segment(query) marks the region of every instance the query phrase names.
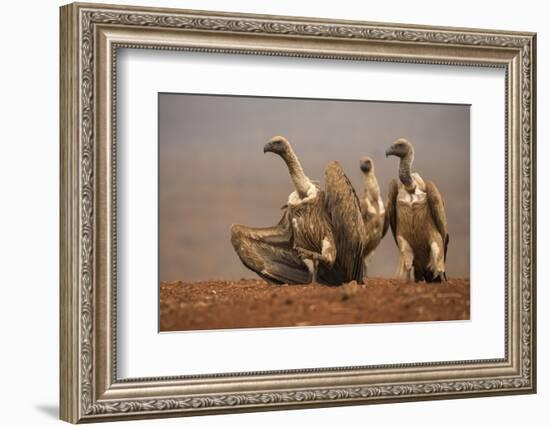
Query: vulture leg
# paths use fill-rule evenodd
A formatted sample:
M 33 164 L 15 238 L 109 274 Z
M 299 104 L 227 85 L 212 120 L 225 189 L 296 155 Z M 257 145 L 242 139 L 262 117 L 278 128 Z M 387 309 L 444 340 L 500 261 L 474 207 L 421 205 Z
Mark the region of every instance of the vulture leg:
M 402 236 L 398 236 L 397 240 L 400 253 L 399 273 L 399 277 L 403 280 L 408 282 L 414 279 L 413 273 L 413 269 L 414 253 L 409 243 Z
M 328 248 L 324 247 L 321 253 L 314 252 L 300 247 L 296 247 L 294 248 L 303 262 L 307 265 L 312 275 L 312 282 L 318 283 L 318 276 L 319 264 L 322 263 L 323 265 L 330 266 L 334 262 L 335 256 L 334 251 L 330 251 L 330 245 Z
M 292 237 L 285 221 L 286 214 L 277 226 L 266 228 L 255 228 L 238 225 L 233 225 L 231 229 L 231 241 L 236 252 L 244 265 L 271 284 L 305 284 L 311 282 L 311 275 L 307 267 L 298 254 L 292 247 Z
M 317 260 L 313 260 L 312 263 L 313 265 L 311 270 L 312 276 L 312 283 L 318 283 L 318 271 L 319 261 Z
M 363 284 L 365 278 L 368 278 L 368 266 L 371 260 L 373 254 L 371 251 L 371 253 L 364 257 L 363 260 L 362 272 L 361 277 L 361 281 L 358 281 L 359 284 Z
M 445 276 L 445 266 L 444 255 L 443 242 L 439 235 L 438 235 L 436 239 L 432 240 L 430 244 L 430 261 L 428 265 L 428 268 L 432 274 L 433 281 L 441 282 L 442 280 L 446 281 Z
M 317 260 L 313 260 L 301 254 L 300 253 L 298 249 L 297 251 L 302 261 L 307 267 L 311 275 L 311 283 L 318 283 L 318 276 L 317 272 L 318 268 L 318 264 L 319 264 Z
M 364 279 L 368 277 L 368 266 L 367 257 L 365 257 L 363 261 L 363 268 L 361 276 L 362 276 L 360 280 L 356 282 L 359 284 L 364 284 Z

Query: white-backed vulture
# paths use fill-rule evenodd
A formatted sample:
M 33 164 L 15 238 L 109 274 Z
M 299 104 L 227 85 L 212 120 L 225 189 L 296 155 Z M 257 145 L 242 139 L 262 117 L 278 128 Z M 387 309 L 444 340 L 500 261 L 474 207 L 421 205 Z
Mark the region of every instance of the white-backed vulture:
M 430 181 L 425 183 L 418 173 L 411 173 L 411 166 L 414 159 L 414 150 L 412 144 L 403 137 L 394 142 L 386 152 L 386 156 L 394 155 L 400 158 L 399 167 L 399 185 L 394 178 L 390 184 L 386 210 L 391 228 L 400 253 L 399 273 L 402 279 L 409 280 L 432 282 L 447 281 L 445 263 L 449 238 L 447 228 L 447 223 L 443 200 L 436 186 Z
M 363 197 L 360 201 L 361 211 L 366 233 L 365 238 L 364 271 L 364 275 L 366 275 L 368 261 L 386 233 L 388 228 L 388 222 L 385 207 L 381 197 L 379 185 L 376 177 L 374 163 L 370 157 L 364 156 L 360 161 L 360 168 L 363 173 L 364 183 L 364 190 Z
M 336 248 L 330 221 L 324 208 L 324 192 L 306 176 L 300 162 L 288 140 L 281 136 L 274 136 L 264 147 L 264 153 L 271 152 L 280 156 L 287 166 L 295 190 L 289 195 L 286 207 L 293 234 L 293 247 L 310 270 L 312 275 L 311 281 L 319 282 L 319 270 L 330 270 L 335 262 Z
M 272 152 L 279 155 L 285 162 L 295 189 L 288 198 L 283 217 L 277 226 L 266 228 L 254 228 L 238 225 L 231 226 L 232 243 L 243 264 L 271 283 L 308 283 L 312 281 L 332 285 L 339 285 L 353 280 L 362 281 L 365 230 L 361 214 L 360 203 L 350 182 L 337 162 L 330 162 L 325 171 L 325 189 L 323 190 L 306 176 L 301 165 L 288 140 L 282 137 L 274 137 L 264 148 L 264 152 Z
M 231 229 L 231 241 L 243 264 L 271 283 L 303 284 L 320 281 L 318 274 L 320 270 L 327 271 L 331 269 L 336 257 L 336 249 L 332 230 L 324 205 L 324 192 L 306 176 L 301 165 L 288 140 L 283 137 L 274 137 L 264 147 L 264 153 L 271 152 L 280 156 L 286 163 L 295 190 L 289 195 L 282 220 L 274 227 L 259 229 L 234 224 Z

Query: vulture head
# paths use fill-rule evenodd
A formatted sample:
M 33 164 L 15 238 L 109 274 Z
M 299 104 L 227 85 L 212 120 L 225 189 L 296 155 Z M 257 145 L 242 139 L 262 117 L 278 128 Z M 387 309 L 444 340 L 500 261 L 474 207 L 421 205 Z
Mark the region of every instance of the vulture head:
M 396 156 L 402 159 L 408 158 L 411 159 L 414 155 L 414 150 L 412 144 L 407 140 L 403 138 L 398 138 L 386 151 L 386 157 L 391 155 Z
M 360 168 L 362 172 L 366 175 L 370 173 L 374 168 L 374 166 L 373 162 L 371 158 L 367 156 L 365 156 L 360 159 Z
M 283 155 L 288 152 L 291 148 L 289 141 L 285 137 L 281 136 L 275 136 L 265 145 L 263 149 L 264 153 L 271 152 L 279 155 Z

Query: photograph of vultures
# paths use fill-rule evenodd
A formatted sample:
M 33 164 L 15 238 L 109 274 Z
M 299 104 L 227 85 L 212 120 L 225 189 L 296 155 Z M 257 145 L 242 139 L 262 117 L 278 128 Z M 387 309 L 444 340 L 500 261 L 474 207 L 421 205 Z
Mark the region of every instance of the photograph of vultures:
M 160 332 L 227 329 L 470 320 L 470 105 L 162 93 L 158 94 L 159 122 L 159 325 Z

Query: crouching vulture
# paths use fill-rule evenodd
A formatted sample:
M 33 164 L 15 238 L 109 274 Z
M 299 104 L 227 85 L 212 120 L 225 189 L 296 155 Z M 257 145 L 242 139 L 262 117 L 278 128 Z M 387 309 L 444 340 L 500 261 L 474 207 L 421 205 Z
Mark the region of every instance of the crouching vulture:
M 283 217 L 277 226 L 262 229 L 233 225 L 231 229 L 231 241 L 243 264 L 269 282 L 295 284 L 316 282 L 335 285 L 354 280 L 360 281 L 362 277 L 363 226 L 359 204 L 353 188 L 338 164 L 334 162 L 327 167 L 325 175 L 325 189 L 314 183 L 306 176 L 298 159 L 288 140 L 280 135 L 271 139 L 264 147 L 264 153 L 271 152 L 280 156 L 286 164 L 295 190 L 288 197 Z
M 449 239 L 444 201 L 437 188 L 431 181 L 425 183 L 418 173 L 411 173 L 411 166 L 414 159 L 414 150 L 412 144 L 404 138 L 395 141 L 386 152 L 386 157 L 391 155 L 399 157 L 399 185 L 395 179 L 391 181 L 387 204 L 388 218 L 400 255 L 399 274 L 402 279 L 409 280 L 432 282 L 447 281 L 445 264 Z

